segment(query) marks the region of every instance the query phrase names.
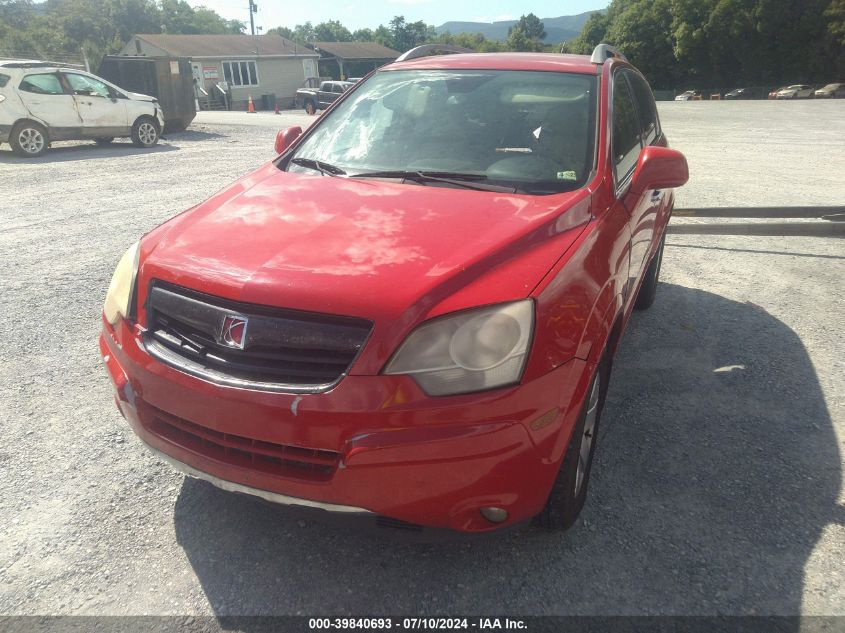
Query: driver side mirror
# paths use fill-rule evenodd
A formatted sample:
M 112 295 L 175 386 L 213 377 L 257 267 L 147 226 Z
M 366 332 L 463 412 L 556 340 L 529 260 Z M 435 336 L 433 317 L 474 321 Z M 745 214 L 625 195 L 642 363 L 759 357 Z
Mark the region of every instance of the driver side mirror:
M 300 126 L 293 126 L 277 132 L 274 148 L 277 154 L 281 154 L 293 144 L 302 134 L 302 130 Z
M 659 146 L 647 146 L 641 151 L 636 169 L 633 175 L 629 192 L 639 194 L 649 189 L 654 190 L 669 188 L 680 187 L 688 181 L 689 175 L 687 161 L 683 154 L 676 150 Z

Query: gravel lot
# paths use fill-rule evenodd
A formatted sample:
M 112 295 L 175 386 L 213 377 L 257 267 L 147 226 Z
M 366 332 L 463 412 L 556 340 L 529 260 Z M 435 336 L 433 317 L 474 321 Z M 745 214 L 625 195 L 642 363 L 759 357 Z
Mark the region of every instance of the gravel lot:
M 0 286 L 0 614 L 457 614 L 845 614 L 845 498 L 842 481 L 845 430 L 845 344 L 842 337 L 845 242 L 835 239 L 674 236 L 669 239 L 657 302 L 649 312 L 635 314 L 621 346 L 608 397 L 589 499 L 581 520 L 566 536 L 527 531 L 466 543 L 414 544 L 296 516 L 269 505 L 184 478 L 144 450 L 115 409 L 96 343 L 102 297 L 119 254 L 137 237 L 272 157 L 274 129 L 312 120 L 302 115 L 202 113 L 190 130 L 146 151 L 121 142 L 109 148 L 67 142 L 37 161 L 16 160 L 5 145 L 0 152 L 0 250 L 5 254 Z M 687 153 L 693 177 L 678 194 L 678 206 L 830 205 L 845 201 L 845 102 L 660 103 L 662 120 L 673 146 Z

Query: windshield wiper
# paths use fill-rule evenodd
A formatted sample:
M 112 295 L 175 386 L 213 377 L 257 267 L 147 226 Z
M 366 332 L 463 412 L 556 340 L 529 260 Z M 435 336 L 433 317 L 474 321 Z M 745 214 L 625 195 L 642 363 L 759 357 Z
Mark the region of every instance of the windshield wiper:
M 334 176 L 345 175 L 346 173 L 343 169 L 325 162 L 310 158 L 295 157 L 290 162 L 300 166 L 320 171 L 324 175 Z
M 475 190 L 501 192 L 516 192 L 516 187 L 494 185 L 481 182 L 487 180 L 487 176 L 483 174 L 476 174 L 455 172 L 437 171 L 403 170 L 387 170 L 383 171 L 371 171 L 350 175 L 349 178 L 398 178 L 420 182 L 439 182 Z

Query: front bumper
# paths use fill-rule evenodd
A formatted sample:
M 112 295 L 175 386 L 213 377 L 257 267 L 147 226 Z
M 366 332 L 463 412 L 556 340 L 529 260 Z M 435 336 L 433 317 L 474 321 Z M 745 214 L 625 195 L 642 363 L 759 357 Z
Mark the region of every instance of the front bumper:
M 428 397 L 406 376 L 347 376 L 331 391 L 312 395 L 260 392 L 220 386 L 182 373 L 153 359 L 145 350 L 139 334 L 122 321 L 114 330 L 105 321 L 100 340 L 101 353 L 116 389 L 116 403 L 139 438 L 182 470 L 227 489 L 253 494 L 280 503 L 317 507 L 333 511 L 374 514 L 423 526 L 471 532 L 487 531 L 529 520 L 542 509 L 558 470 L 589 380 L 590 369 L 584 361 L 574 359 L 539 379 L 523 385 L 476 394 L 436 398 Z M 314 477 L 272 471 L 243 456 L 244 441 L 260 446 L 285 445 L 295 452 L 311 449 L 320 454 L 337 454 L 337 466 Z M 481 507 L 505 508 L 508 520 L 494 525 L 480 514 Z M 204 449 L 209 441 L 241 447 L 226 449 L 239 457 Z M 177 427 L 202 436 L 199 441 L 181 441 Z

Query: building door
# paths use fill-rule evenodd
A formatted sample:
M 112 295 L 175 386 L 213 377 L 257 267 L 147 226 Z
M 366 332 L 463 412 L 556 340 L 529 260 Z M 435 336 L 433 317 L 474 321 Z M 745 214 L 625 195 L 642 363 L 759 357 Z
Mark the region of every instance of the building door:
M 317 60 L 310 58 L 303 60 L 304 79 L 307 79 L 311 77 L 318 77 L 317 64 Z
M 195 97 L 198 98 L 207 94 L 204 85 L 203 69 L 201 63 L 191 62 Z

